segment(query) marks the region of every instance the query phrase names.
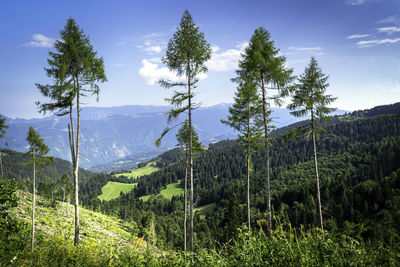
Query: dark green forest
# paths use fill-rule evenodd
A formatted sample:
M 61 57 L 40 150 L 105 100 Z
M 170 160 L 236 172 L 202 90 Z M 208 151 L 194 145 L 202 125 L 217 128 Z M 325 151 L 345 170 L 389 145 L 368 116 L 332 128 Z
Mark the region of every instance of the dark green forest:
M 213 144 L 195 156 L 194 166 L 195 182 L 195 208 L 211 204 L 211 208 L 194 214 L 195 246 L 199 263 L 205 259 L 234 261 L 233 254 L 253 246 L 270 244 L 272 249 L 291 238 L 291 233 L 298 238 L 296 245 L 308 245 L 324 246 L 320 238 L 342 243 L 345 249 L 352 242 L 363 242 L 361 250 L 371 255 L 376 251 L 376 261 L 388 253 L 396 253 L 391 256 L 394 260 L 400 244 L 400 118 L 389 114 L 400 114 L 400 103 L 373 110 L 359 111 L 336 117 L 322 125 L 325 129 L 318 140 L 323 212 L 327 236 L 314 231 L 319 223 L 315 198 L 315 182 L 312 170 L 312 154 L 309 137 L 286 140 L 285 135 L 294 125 L 272 131 L 271 161 L 272 195 L 274 232 L 270 239 L 261 233 L 267 232 L 265 176 L 263 170 L 263 148 L 253 152 L 253 172 L 251 178 L 251 203 L 253 238 L 249 245 L 244 229 L 246 209 L 245 177 L 246 173 L 244 150 L 235 140 L 227 140 Z M 110 174 L 94 173 L 81 169 L 80 198 L 82 205 L 92 210 L 115 216 L 123 220 L 135 222 L 138 227 L 137 234 L 149 242 L 166 251 L 181 251 L 183 244 L 183 196 L 168 200 L 161 196 L 152 197 L 146 202 L 140 201 L 141 196 L 158 193 L 169 184 L 181 180 L 185 176 L 183 150 L 175 149 L 156 157 L 160 170 L 137 179 L 138 187 L 114 200 L 102 202 L 96 197 L 101 194 L 101 189 L 108 181 L 133 182 L 125 177 L 114 177 Z M 30 168 L 22 165 L 28 159 L 24 154 L 2 149 L 6 177 L 17 177 L 19 188 L 29 191 Z M 56 159 L 51 165 L 43 168 L 38 173 L 39 184 L 46 181 L 43 176 L 61 177 L 63 173 L 71 174 L 71 163 Z M 46 187 L 39 188 L 39 194 L 46 194 Z M 258 252 L 246 251 L 246 258 Z M 171 261 L 177 264 L 180 259 L 171 257 Z M 251 259 L 255 261 L 266 262 L 265 259 Z M 205 249 L 211 254 L 203 254 Z M 343 240 L 346 236 L 352 240 Z M 227 244 L 231 248 L 225 251 Z
M 374 110 L 353 113 L 335 117 L 324 125 L 325 130 L 317 142 L 320 160 L 321 186 L 324 219 L 328 231 L 341 232 L 350 236 L 372 241 L 376 240 L 395 245 L 399 243 L 400 225 L 400 143 L 400 119 L 386 114 L 391 113 L 400 113 L 400 104 L 379 108 L 384 115 L 376 114 Z M 215 203 L 215 209 L 204 216 L 195 215 L 195 227 L 198 248 L 219 246 L 235 236 L 235 230 L 245 222 L 245 165 L 243 148 L 234 140 L 228 140 L 209 145 L 208 149 L 197 156 L 194 164 L 195 182 L 195 202 L 197 207 Z M 99 180 L 100 175 L 94 176 L 83 183 L 83 191 L 91 194 L 82 193 L 85 206 L 110 214 L 115 214 L 126 220 L 135 220 L 144 230 L 148 218 L 154 218 L 156 224 L 157 246 L 179 249 L 183 242 L 181 233 L 183 197 L 175 197 L 170 201 L 161 196 L 151 198 L 148 202 L 141 201 L 139 197 L 150 194 L 156 194 L 167 185 L 181 180 L 184 175 L 184 163 L 180 156 L 183 152 L 176 149 L 159 157 L 159 166 L 167 166 L 156 172 L 140 178 L 137 187 L 130 193 L 121 195 L 119 199 L 100 203 L 94 192 L 101 193 L 101 188 L 109 180 L 124 182 L 124 178 L 114 178 L 104 175 Z M 276 221 L 285 221 L 295 228 L 311 229 L 317 225 L 317 213 L 315 201 L 315 183 L 312 170 L 312 151 L 309 138 L 303 137 L 287 141 L 283 136 L 292 126 L 272 131 L 274 138 L 271 152 L 272 202 Z M 251 181 L 252 226 L 259 231 L 265 228 L 265 178 L 263 174 L 263 150 L 260 149 L 253 154 L 254 170 Z M 236 205 L 233 196 L 237 198 Z

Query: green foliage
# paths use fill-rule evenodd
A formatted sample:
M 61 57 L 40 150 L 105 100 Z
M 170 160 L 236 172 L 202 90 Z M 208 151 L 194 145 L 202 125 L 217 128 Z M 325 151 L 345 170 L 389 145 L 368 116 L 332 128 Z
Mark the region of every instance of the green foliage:
M 178 143 L 177 145 L 187 149 L 189 145 L 189 127 L 188 120 L 186 119 L 176 135 L 176 140 L 177 138 Z M 203 150 L 204 149 L 200 141 L 199 142 L 199 137 L 193 126 L 192 127 L 191 131 L 192 135 L 192 146 L 193 152 L 199 152 Z
M 18 198 L 15 193 L 18 187 L 17 182 L 13 179 L 5 179 L 4 177 L 0 176 L 0 218 L 1 222 L 0 225 L 5 228 L 7 228 L 7 222 L 9 219 L 9 209 L 12 208 L 17 207 L 18 203 Z
M 41 93 L 46 97 L 50 98 L 52 102 L 48 103 L 44 103 L 36 102 L 40 107 L 40 111 L 44 113 L 47 111 L 54 112 L 63 115 L 70 113 L 70 108 L 75 98 L 79 96 L 84 96 L 88 94 L 99 96 L 99 88 L 98 83 L 107 81 L 104 72 L 104 64 L 102 58 L 97 58 L 97 52 L 94 51 L 88 36 L 86 36 L 76 23 L 74 19 L 69 18 L 65 27 L 60 33 L 61 38 L 56 40 L 55 47 L 56 52 L 49 51 L 50 60 L 48 59 L 49 68 L 45 68 L 47 76 L 55 80 L 53 85 L 44 85 L 36 84 Z
M 128 184 L 124 183 L 115 182 L 109 181 L 102 189 L 102 194 L 97 197 L 101 200 L 103 200 L 108 201 L 119 197 L 121 193 L 125 194 L 129 192 L 134 188 L 136 187 L 137 183 Z
M 167 65 L 169 69 L 177 72 L 178 76 L 186 75 L 186 76 L 193 77 L 188 81 L 192 83 L 198 74 L 208 71 L 204 63 L 209 60 L 211 56 L 211 50 L 210 46 L 206 41 L 203 33 L 199 31 L 199 27 L 195 24 L 188 10 L 185 10 L 181 20 L 179 26 L 168 44 L 166 54 L 162 59 L 163 63 Z
M 167 112 L 168 118 L 168 122 L 176 118 L 182 113 L 188 111 L 189 115 L 189 121 L 191 120 L 190 115 L 192 110 L 200 105 L 191 102 L 194 95 L 192 91 L 196 86 L 198 80 L 197 75 L 207 72 L 207 68 L 205 64 L 211 57 L 211 48 L 204 37 L 204 33 L 200 32 L 198 27 L 194 22 L 188 10 L 185 10 L 178 28 L 169 41 L 165 56 L 162 58 L 162 62 L 167 65 L 170 70 L 175 72 L 180 77 L 185 76 L 185 81 L 179 82 L 175 82 L 167 80 L 160 80 L 160 85 L 165 88 L 180 87 L 185 87 L 184 91 L 174 91 L 172 98 L 166 98 L 166 101 L 175 108 Z M 172 128 L 167 127 L 162 133 L 160 137 L 155 142 L 156 146 L 160 144 L 161 140 Z M 189 123 L 189 132 L 192 128 L 191 122 Z
M 316 59 L 312 56 L 310 63 L 298 80 L 299 83 L 293 85 L 292 90 L 294 90 L 292 97 L 292 103 L 288 105 L 291 114 L 297 117 L 301 117 L 309 115 L 311 116 L 311 121 L 309 127 L 306 126 L 295 128 L 289 133 L 292 136 L 311 134 L 311 129 L 315 129 L 317 134 L 321 128 L 319 121 L 326 121 L 330 118 L 327 115 L 337 109 L 331 108 L 327 106 L 337 99 L 329 95 L 324 94 L 329 85 L 328 81 L 328 76 L 323 73 L 319 67 Z
M 257 89 L 256 84 L 246 77 L 239 77 L 234 80 L 239 84 L 235 94 L 233 106 L 229 108 L 229 114 L 227 120 L 222 120 L 223 123 L 235 129 L 238 133 L 238 140 L 246 149 L 249 144 L 252 149 L 258 147 L 262 136 L 262 117 L 260 117 L 260 113 L 262 113 L 259 96 L 257 94 Z M 240 69 L 237 74 L 241 74 Z
M 5 118 L 0 115 L 0 138 L 3 138 L 6 133 L 6 129 L 9 127 L 5 124 Z

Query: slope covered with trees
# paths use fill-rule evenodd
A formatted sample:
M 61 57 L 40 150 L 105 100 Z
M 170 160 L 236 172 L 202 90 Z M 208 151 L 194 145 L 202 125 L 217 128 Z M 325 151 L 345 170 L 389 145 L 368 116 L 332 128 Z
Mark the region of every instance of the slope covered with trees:
M 317 141 L 318 150 L 322 209 L 324 216 L 325 227 L 330 231 L 338 231 L 357 237 L 396 243 L 399 239 L 400 182 L 398 177 L 400 169 L 400 120 L 392 116 L 360 117 L 349 115 L 336 117 L 322 125 L 326 130 Z M 202 216 L 195 214 L 195 229 L 198 247 L 215 246 L 215 241 L 222 242 L 227 241 L 234 236 L 227 232 L 234 213 L 239 215 L 238 227 L 245 222 L 245 207 L 246 199 L 245 184 L 247 173 L 244 149 L 235 141 L 223 141 L 209 146 L 208 150 L 202 152 L 194 162 L 195 190 L 194 200 L 196 208 L 215 203 L 215 209 Z M 270 134 L 275 137 L 271 149 L 271 180 L 272 206 L 276 213 L 276 219 L 289 221 L 294 228 L 312 228 L 318 225 L 319 220 L 315 197 L 315 178 L 313 170 L 313 149 L 307 137 L 299 137 L 287 141 L 282 135 L 294 127 L 290 126 Z M 101 209 L 108 213 L 117 214 L 128 220 L 144 217 L 154 213 L 158 245 L 179 248 L 182 244 L 181 230 L 183 201 L 182 197 L 173 197 L 170 201 L 159 196 L 144 203 L 138 198 L 150 194 L 157 194 L 169 184 L 175 183 L 185 175 L 182 159 L 138 180 L 138 185 L 133 191 L 113 201 L 100 203 Z M 264 149 L 258 149 L 253 156 L 254 172 L 251 181 L 251 193 L 252 213 L 251 226 L 257 229 L 266 229 L 265 219 L 266 193 L 264 170 Z M 232 194 L 237 196 L 238 205 L 232 205 Z M 91 205 L 94 200 L 87 199 L 87 205 Z M 398 108 L 396 112 L 400 113 L 400 104 L 396 104 Z

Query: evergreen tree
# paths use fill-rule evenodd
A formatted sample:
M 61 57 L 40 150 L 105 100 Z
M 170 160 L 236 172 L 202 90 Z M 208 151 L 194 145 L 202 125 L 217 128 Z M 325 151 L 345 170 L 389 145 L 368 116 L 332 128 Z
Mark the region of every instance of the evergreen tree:
M 177 141 L 178 141 L 178 145 L 185 149 L 185 168 L 184 189 L 184 251 L 187 251 L 187 180 L 189 156 L 188 157 L 189 137 L 189 127 L 188 120 L 185 120 L 184 123 L 176 135 Z M 203 149 L 202 145 L 199 140 L 198 133 L 192 128 L 192 144 L 193 152 L 202 151 Z
M 33 127 L 30 127 L 28 134 L 26 139 L 29 145 L 29 150 L 27 154 L 33 158 L 26 164 L 32 164 L 33 168 L 32 185 L 32 191 L 33 195 L 32 200 L 32 230 L 31 247 L 32 252 L 34 248 L 34 241 L 35 211 L 36 183 L 36 167 L 41 167 L 50 163 L 54 159 L 51 157 L 44 157 L 50 150 L 40 137 L 39 133 L 36 132 Z
M 239 67 L 245 74 L 253 77 L 258 86 L 261 97 L 264 134 L 265 148 L 265 163 L 267 190 L 268 229 L 272 230 L 271 188 L 270 190 L 270 162 L 269 153 L 270 139 L 269 134 L 271 127 L 269 124 L 270 120 L 270 105 L 272 100 L 277 105 L 282 105 L 282 97 L 288 95 L 288 87 L 286 87 L 292 79 L 292 69 L 285 69 L 286 58 L 280 55 L 279 50 L 274 47 L 274 42 L 270 38 L 269 32 L 264 27 L 258 27 L 255 31 L 246 50 L 239 63 Z M 267 94 L 267 90 L 273 90 L 278 93 L 274 95 Z
M 198 76 L 202 73 L 204 73 L 208 70 L 204 63 L 211 58 L 211 49 L 204 37 L 204 33 L 200 32 L 198 27 L 194 22 L 189 12 L 185 10 L 177 30 L 169 41 L 165 56 L 162 58 L 162 62 L 167 65 L 170 70 L 175 71 L 179 77 L 185 76 L 185 80 L 181 82 L 174 82 L 163 80 L 160 81 L 160 85 L 166 88 L 176 87 L 177 86 L 183 87 L 187 90 L 181 91 L 175 91 L 173 96 L 169 99 L 165 99 L 176 109 L 171 109 L 168 114 L 168 122 L 176 118 L 182 113 L 187 112 L 188 116 L 189 142 L 188 150 L 189 154 L 190 197 L 190 215 L 191 237 L 191 251 L 194 252 L 193 233 L 193 180 L 193 144 L 192 121 L 192 111 L 200 105 L 193 103 L 194 90 L 198 81 Z M 159 144 L 161 139 L 170 129 L 166 128 L 155 144 Z
M 58 182 L 61 187 L 63 191 L 63 200 L 61 201 L 65 202 L 66 198 L 68 198 L 67 201 L 69 204 L 69 195 L 71 194 L 72 190 L 72 185 L 70 181 L 70 177 L 66 174 L 64 173 L 61 178 Z
M 3 118 L 0 114 L 0 138 L 3 138 L 6 133 L 6 129 L 9 127 L 5 124 L 5 118 Z M 5 177 L 4 176 L 2 161 L 2 155 L 0 151 L 0 169 L 1 173 L 0 171 L 1 176 Z
M 60 33 L 62 39 L 56 41 L 55 46 L 56 52 L 49 52 L 50 58 L 48 61 L 50 67 L 45 69 L 48 77 L 54 79 L 54 83 L 50 85 L 45 85 L 37 84 L 38 88 L 43 95 L 51 99 L 51 103 L 44 103 L 36 102 L 40 107 L 40 111 L 44 113 L 48 111 L 53 112 L 60 116 L 69 114 L 70 118 L 70 122 L 68 125 L 68 130 L 74 180 L 75 212 L 75 229 L 74 244 L 79 245 L 79 210 L 78 187 L 79 150 L 80 136 L 80 109 L 81 102 L 80 97 L 91 95 L 96 95 L 98 99 L 100 89 L 98 83 L 107 81 L 104 71 L 103 58 L 97 58 L 97 52 L 94 51 L 89 39 L 83 32 L 72 18 L 69 18 L 65 27 Z M 73 108 L 76 104 L 76 132 L 74 128 Z
M 321 204 L 321 200 L 319 179 L 316 146 L 316 138 L 318 133 L 322 128 L 319 122 L 321 120 L 325 121 L 329 118 L 325 117 L 336 109 L 327 107 L 337 98 L 325 94 L 329 85 L 328 81 L 328 76 L 323 73 L 319 67 L 316 59 L 313 56 L 310 63 L 303 73 L 298 79 L 298 83 L 293 86 L 294 90 L 292 98 L 292 103 L 287 107 L 291 110 L 291 114 L 297 117 L 301 117 L 309 115 L 311 120 L 309 124 L 302 127 L 298 127 L 290 132 L 290 136 L 301 135 L 311 135 L 313 146 L 313 154 L 315 171 L 317 198 L 317 206 L 319 214 L 320 227 L 323 231 L 323 220 Z
M 225 242 L 227 242 L 231 239 L 235 237 L 237 233 L 241 223 L 240 222 L 240 207 L 239 202 L 235 193 L 233 193 L 232 197 L 231 197 L 226 215 L 226 220 L 225 218 L 226 223 L 225 230 Z
M 257 93 L 257 89 L 256 85 L 252 80 L 245 77 L 241 77 L 234 79 L 239 85 L 235 94 L 233 106 L 229 108 L 229 114 L 227 120 L 223 120 L 221 121 L 239 132 L 238 137 L 240 143 L 245 147 L 246 151 L 247 177 L 247 212 L 248 230 L 251 231 L 250 197 L 250 186 L 251 160 L 252 149 L 258 147 L 261 140 L 262 131 L 262 126 L 259 114 L 260 114 L 260 102 Z

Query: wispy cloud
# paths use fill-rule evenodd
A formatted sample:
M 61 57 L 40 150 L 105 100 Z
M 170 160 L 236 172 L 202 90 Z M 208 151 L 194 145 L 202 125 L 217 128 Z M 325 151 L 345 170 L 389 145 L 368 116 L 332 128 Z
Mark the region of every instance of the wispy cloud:
M 162 37 L 164 34 L 165 33 L 154 32 L 153 33 L 147 34 L 142 37 L 142 39 L 149 39 Z
M 400 38 L 397 38 L 393 39 L 379 39 L 373 40 L 361 41 L 357 42 L 357 45 L 360 47 L 368 47 L 378 45 L 387 44 L 391 44 L 396 43 L 400 41 Z
M 386 33 L 390 35 L 397 32 L 400 32 L 400 27 L 393 26 L 391 27 L 387 27 L 377 28 L 378 32 L 381 33 Z
M 367 1 L 365 0 L 347 0 L 346 3 L 350 5 L 361 5 L 365 3 Z
M 141 49 L 142 51 L 146 52 L 151 55 L 154 54 L 159 54 L 162 50 L 162 49 L 166 47 L 166 41 L 161 38 L 164 34 L 162 33 L 152 32 L 154 33 L 147 34 L 141 37 L 144 39 L 144 43 L 142 45 L 138 45 L 137 48 Z
M 320 51 L 323 49 L 320 47 L 299 47 L 291 46 L 293 47 L 289 47 L 288 50 L 296 51 L 301 52 L 311 52 Z
M 48 37 L 44 35 L 39 33 L 40 34 L 36 34 L 32 35 L 32 39 L 34 39 L 28 43 L 25 43 L 24 46 L 35 47 L 47 48 L 51 48 L 54 44 L 56 40 L 56 39 Z
M 345 37 L 348 39 L 358 39 L 367 37 L 371 36 L 368 34 L 355 34 L 353 35 Z
M 237 69 L 238 65 L 238 62 L 240 58 L 242 53 L 248 45 L 248 42 L 244 42 L 237 45 L 236 48 L 230 49 L 224 51 L 220 51 L 220 48 L 217 46 L 213 46 L 212 49 L 212 56 L 210 60 L 206 64 L 209 70 L 212 71 L 226 71 L 230 70 Z
M 324 55 L 323 48 L 321 47 L 306 47 L 292 46 L 287 48 L 287 52 L 283 53 L 286 55 L 303 55 L 308 54 L 306 55 L 313 54 L 319 56 Z
M 398 17 L 394 16 L 389 16 L 391 17 L 388 17 L 384 19 L 380 20 L 375 23 L 379 24 L 389 24 L 400 25 L 400 19 Z

